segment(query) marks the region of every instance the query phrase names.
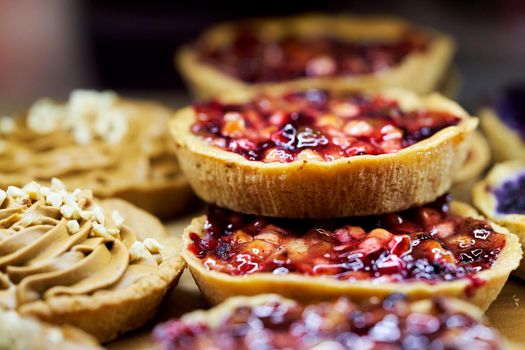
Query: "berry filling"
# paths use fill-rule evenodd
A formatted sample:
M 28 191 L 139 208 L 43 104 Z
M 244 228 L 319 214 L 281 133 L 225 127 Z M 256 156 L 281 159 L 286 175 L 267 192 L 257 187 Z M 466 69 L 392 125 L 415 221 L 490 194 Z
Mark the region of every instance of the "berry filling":
M 277 97 L 273 97 L 262 95 L 244 104 L 223 104 L 217 101 L 199 102 L 193 105 L 198 120 L 192 125 L 192 132 L 205 138 L 210 144 L 241 155 L 251 161 L 276 162 L 287 162 L 312 159 L 327 161 L 359 155 L 376 155 L 396 152 L 431 136 L 444 128 L 458 124 L 461 119 L 447 112 L 422 109 L 407 111 L 403 111 L 397 102 L 386 98 L 355 93 L 335 93 L 324 90 L 311 89 L 301 92 L 290 93 Z
M 493 192 L 497 200 L 496 211 L 501 214 L 525 214 L 525 172 L 524 172 L 517 175 L 515 178 L 509 179 L 493 190 Z
M 415 30 L 406 31 L 397 41 L 386 41 L 372 40 L 357 42 L 346 42 L 339 39 L 327 37 L 311 38 L 302 38 L 294 36 L 287 36 L 275 41 L 264 41 L 248 28 L 239 29 L 234 39 L 230 44 L 220 47 L 209 47 L 203 44 L 197 47 L 200 60 L 216 67 L 224 73 L 249 83 L 270 82 L 276 82 L 311 77 L 327 77 L 369 74 L 386 70 L 400 64 L 411 52 L 423 52 L 428 49 L 431 37 Z
M 448 210 L 448 200 L 446 196 L 433 203 L 399 213 L 370 217 L 323 220 L 293 220 L 250 216 L 211 206 L 208 211 L 203 234 L 190 233 L 191 242 L 188 248 L 208 269 L 232 275 L 245 275 L 261 272 L 280 274 L 294 273 L 312 276 L 323 276 L 346 281 L 369 280 L 388 282 L 411 281 L 424 281 L 429 283 L 467 278 L 479 283 L 476 273 L 492 266 L 505 244 L 505 236 L 494 231 L 487 221 L 455 215 Z
M 211 326 L 203 320 L 188 321 L 180 320 L 169 321 L 155 328 L 153 337 L 166 349 L 193 349 L 197 350 L 212 349 L 218 350 L 227 349 L 245 350 L 250 349 L 332 349 L 336 350 L 353 349 L 385 350 L 394 349 L 477 349 L 494 350 L 503 348 L 503 342 L 499 333 L 494 329 L 486 326 L 465 313 L 451 309 L 444 300 L 437 298 L 431 301 L 432 305 L 427 311 L 413 309 L 403 296 L 394 293 L 382 302 L 371 302 L 367 305 L 359 306 L 344 298 L 315 305 L 302 306 L 273 300 L 259 305 L 241 305 L 236 307 L 215 326 Z

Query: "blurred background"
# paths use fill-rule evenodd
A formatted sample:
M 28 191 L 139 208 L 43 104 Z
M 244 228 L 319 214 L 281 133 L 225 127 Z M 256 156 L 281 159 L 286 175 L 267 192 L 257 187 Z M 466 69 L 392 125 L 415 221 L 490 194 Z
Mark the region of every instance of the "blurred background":
M 0 114 L 23 108 L 38 97 L 48 96 L 60 99 L 66 97 L 71 89 L 80 88 L 112 89 L 129 96 L 155 98 L 173 105 L 184 103 L 189 100 L 183 84 L 173 65 L 173 54 L 177 47 L 193 38 L 206 27 L 217 22 L 251 17 L 288 15 L 306 12 L 375 14 L 398 15 L 421 25 L 432 27 L 455 36 L 458 46 L 454 64 L 463 79 L 459 99 L 472 113 L 481 102 L 507 84 L 519 80 L 525 80 L 525 0 L 489 0 L 469 1 L 465 0 L 349 1 L 320 0 L 284 1 L 269 0 L 259 1 L 176 1 L 32 0 L 0 0 Z

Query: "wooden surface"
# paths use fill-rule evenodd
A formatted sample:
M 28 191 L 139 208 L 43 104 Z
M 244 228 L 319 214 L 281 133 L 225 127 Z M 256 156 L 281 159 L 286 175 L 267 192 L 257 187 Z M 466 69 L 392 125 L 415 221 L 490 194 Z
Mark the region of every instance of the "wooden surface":
M 128 334 L 120 339 L 107 345 L 110 350 L 141 350 L 152 349 L 152 344 L 149 335 L 153 326 L 157 323 L 173 317 L 177 317 L 192 310 L 206 308 L 206 303 L 192 279 L 191 274 L 186 270 L 167 304 L 153 322 L 142 329 Z M 517 345 L 515 349 L 525 349 L 525 283 L 512 277 L 507 283 L 502 292 L 486 313 L 492 325 L 499 329 L 503 335 Z M 180 235 L 185 226 L 191 221 L 191 215 L 167 224 L 171 234 Z

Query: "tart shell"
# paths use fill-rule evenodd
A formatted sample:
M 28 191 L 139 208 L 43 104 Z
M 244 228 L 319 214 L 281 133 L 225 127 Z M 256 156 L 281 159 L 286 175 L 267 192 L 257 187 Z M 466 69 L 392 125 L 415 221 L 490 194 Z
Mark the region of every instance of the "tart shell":
M 183 77 L 194 94 L 199 97 L 208 98 L 226 91 L 252 89 L 257 90 L 272 87 L 283 87 L 304 88 L 315 87 L 322 83 L 328 83 L 334 87 L 347 86 L 362 88 L 375 88 L 391 86 L 405 88 L 420 93 L 426 93 L 434 91 L 448 69 L 454 50 L 454 43 L 450 37 L 429 30 L 433 38 L 428 49 L 423 52 L 410 54 L 398 65 L 383 71 L 370 74 L 322 78 L 305 78 L 273 83 L 264 83 L 250 84 L 226 74 L 209 64 L 201 62 L 195 49 L 191 46 L 183 46 L 176 55 L 176 63 Z M 399 19 L 390 17 L 370 17 L 328 16 L 312 14 L 281 19 L 260 19 L 249 22 L 261 27 L 262 35 L 277 38 L 290 33 L 306 37 L 317 36 L 329 33 L 341 39 L 352 41 L 382 39 L 392 39 L 401 34 L 410 24 Z M 228 43 L 234 34 L 234 24 L 229 23 L 213 27 L 202 35 L 197 41 L 217 45 Z
M 217 304 L 230 297 L 240 295 L 254 295 L 266 293 L 274 293 L 306 303 L 330 299 L 340 296 L 347 296 L 355 301 L 364 301 L 373 296 L 378 297 L 384 297 L 393 293 L 404 293 L 411 300 L 425 299 L 436 295 L 455 297 L 466 300 L 485 311 L 496 298 L 509 276 L 510 272 L 516 268 L 522 255 L 520 245 L 516 236 L 508 233 L 506 229 L 496 226 L 499 232 L 505 234 L 506 240 L 505 246 L 494 265 L 489 269 L 480 272 L 477 276 L 486 282 L 479 287 L 473 288 L 470 281 L 465 279 L 448 282 L 440 281 L 434 284 L 419 282 L 393 283 L 375 283 L 368 281 L 345 282 L 328 278 L 305 276 L 298 274 L 291 274 L 283 276 L 277 276 L 271 273 L 257 273 L 252 275 L 234 276 L 209 270 L 187 248 L 191 241 L 189 234 L 193 232 L 201 234 L 206 219 L 204 215 L 194 219 L 190 225 L 185 230 L 183 236 L 183 256 L 199 288 L 205 297 L 213 304 Z M 460 216 L 479 217 L 478 213 L 471 207 L 460 202 L 452 202 L 452 211 Z
M 240 212 L 267 216 L 297 218 L 326 218 L 357 215 L 371 215 L 402 210 L 432 201 L 450 189 L 453 175 L 458 172 L 465 159 L 470 136 L 477 125 L 477 119 L 468 116 L 464 110 L 453 102 L 437 94 L 432 94 L 421 98 L 410 92 L 389 89 L 380 94 L 398 101 L 404 110 L 419 107 L 448 111 L 462 119 L 458 125 L 445 128 L 432 136 L 413 145 L 391 154 L 354 156 L 327 162 L 300 160 L 287 163 L 267 163 L 247 160 L 242 156 L 210 145 L 202 138 L 192 133 L 190 127 L 195 121 L 195 113 L 190 106 L 177 112 L 170 125 L 180 166 L 195 193 L 205 201 Z M 250 100 L 254 93 L 238 91 L 220 98 L 225 102 L 241 102 Z M 282 89 L 271 89 L 267 93 L 282 93 Z
M 519 238 L 522 248 L 525 252 L 525 215 L 517 214 L 498 214 L 496 211 L 497 200 L 493 193 L 488 188 L 501 182 L 507 179 L 508 175 L 520 170 L 525 170 L 525 164 L 523 161 L 516 160 L 498 164 L 490 171 L 486 178 L 476 184 L 473 190 L 473 204 L 485 215 L 493 221 L 505 227 Z M 525 264 L 522 262 L 514 274 L 519 277 L 525 280 Z
M 100 290 L 91 295 L 65 296 L 58 296 L 22 305 L 17 311 L 24 315 L 33 316 L 50 323 L 63 325 L 68 324 L 79 328 L 93 335 L 101 342 L 108 342 L 125 332 L 142 326 L 154 316 L 161 302 L 168 293 L 177 283 L 185 267 L 185 263 L 180 254 L 180 240 L 173 237 L 168 237 L 164 227 L 157 219 L 124 201 L 117 199 L 110 199 L 99 202 L 105 207 L 118 210 L 130 225 L 137 229 L 137 233 L 142 240 L 147 237 L 158 239 L 169 251 L 169 257 L 159 265 L 158 271 L 143 278 L 122 290 Z
M 498 162 L 515 159 L 519 159 L 525 161 L 525 144 L 524 142 L 517 132 L 508 127 L 498 116 L 494 110 L 490 108 L 483 108 L 480 112 L 481 127 L 489 142 L 495 161 Z
M 469 147 L 467 159 L 461 169 L 454 177 L 454 183 L 451 189 L 451 193 L 454 199 L 471 203 L 472 194 L 471 193 L 474 185 L 479 179 L 489 164 L 491 159 L 490 148 L 486 139 L 479 131 L 473 132 L 473 134 L 470 146 Z

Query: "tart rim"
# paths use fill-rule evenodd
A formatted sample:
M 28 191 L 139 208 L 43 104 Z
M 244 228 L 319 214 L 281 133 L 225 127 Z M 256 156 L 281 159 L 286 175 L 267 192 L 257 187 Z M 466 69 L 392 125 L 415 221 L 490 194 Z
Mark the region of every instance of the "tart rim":
M 480 125 L 486 136 L 491 148 L 492 153 L 496 161 L 500 162 L 515 159 L 520 159 L 525 160 L 525 142 L 517 132 L 506 125 L 501 119 L 493 108 L 489 107 L 486 107 L 481 109 L 479 113 L 480 117 Z
M 434 200 L 449 189 L 452 181 L 452 175 L 460 166 L 466 153 L 467 136 L 477 127 L 477 119 L 468 115 L 459 105 L 437 94 L 420 97 L 414 93 L 398 89 L 387 89 L 363 91 L 345 88 L 341 89 L 332 88 L 328 91 L 358 91 L 374 95 L 378 94 L 396 100 L 402 109 L 410 110 L 419 107 L 426 107 L 452 113 L 461 120 L 457 125 L 446 127 L 431 136 L 397 152 L 388 154 L 343 157 L 332 161 L 298 160 L 287 163 L 252 161 L 245 159 L 242 155 L 211 145 L 202 137 L 194 134 L 190 129 L 195 120 L 195 114 L 192 107 L 186 107 L 176 112 L 170 123 L 170 128 L 180 166 L 193 190 L 206 201 L 244 213 L 295 218 L 311 217 L 316 218 L 358 215 L 369 215 L 397 211 Z M 361 186 L 352 193 L 352 198 L 369 197 L 367 193 L 376 193 L 373 203 L 349 201 L 350 195 L 340 192 L 332 194 L 338 206 L 330 210 L 322 201 L 327 192 L 314 188 L 323 186 L 334 191 L 335 187 L 355 187 L 356 182 Z M 252 99 L 259 92 L 247 91 L 236 91 L 219 96 L 221 102 L 242 102 Z M 305 195 L 309 196 L 310 205 L 301 209 L 289 204 L 289 200 L 298 203 L 305 200 Z M 270 95 L 283 93 L 287 89 L 276 88 L 265 90 Z M 376 182 L 365 181 L 363 171 L 376 176 Z M 428 180 L 429 173 L 433 178 Z
M 399 283 L 387 282 L 375 283 L 369 280 L 349 282 L 315 276 L 306 276 L 296 273 L 278 276 L 268 272 L 260 272 L 249 275 L 235 276 L 207 269 L 195 255 L 186 248 L 191 241 L 188 235 L 192 232 L 202 236 L 202 229 L 206 216 L 204 215 L 193 219 L 192 223 L 184 230 L 182 255 L 199 288 L 203 294 L 213 305 L 231 296 L 236 295 L 236 289 L 240 287 L 245 291 L 251 290 L 254 294 L 268 292 L 277 286 L 279 290 L 293 293 L 294 288 L 303 289 L 304 294 L 293 294 L 302 301 L 327 300 L 327 296 L 344 295 L 350 295 L 358 300 L 372 296 L 384 296 L 398 292 L 404 293 L 411 299 L 419 299 L 435 295 L 464 296 L 465 291 L 470 285 L 470 281 L 465 278 L 448 282 L 440 280 L 435 284 L 431 284 L 420 281 L 413 282 L 405 281 Z M 506 244 L 495 262 L 490 269 L 483 270 L 475 275 L 484 280 L 484 284 L 475 290 L 475 295 L 468 301 L 484 310 L 488 308 L 499 292 L 510 274 L 509 266 L 513 269 L 517 267 L 519 259 L 522 254 L 517 237 L 495 223 L 490 224 L 506 237 Z M 482 218 L 473 208 L 466 204 L 452 201 L 451 206 L 452 212 L 465 217 Z M 506 262 L 516 258 L 516 263 Z M 322 295 L 314 295 L 315 292 Z

